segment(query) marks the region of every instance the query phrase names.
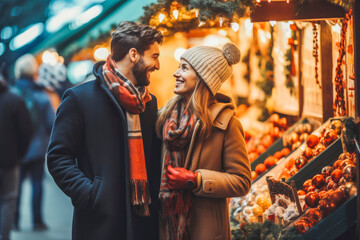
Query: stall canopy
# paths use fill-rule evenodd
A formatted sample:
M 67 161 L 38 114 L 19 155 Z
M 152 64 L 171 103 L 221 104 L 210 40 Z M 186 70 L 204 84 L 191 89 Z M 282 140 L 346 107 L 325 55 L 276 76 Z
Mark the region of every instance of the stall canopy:
M 112 27 L 123 20 L 133 21 L 140 17 L 143 13 L 143 6 L 147 5 L 155 1 L 153 0 L 91 0 L 34 0 L 30 1 L 14 0 L 12 1 L 0 1 L 0 62 L 4 62 L 10 67 L 18 57 L 26 53 L 30 53 L 37 54 L 49 48 L 53 48 L 62 53 L 71 51 L 78 48 L 85 47 L 92 38 L 96 39 L 98 35 L 105 32 L 109 32 Z

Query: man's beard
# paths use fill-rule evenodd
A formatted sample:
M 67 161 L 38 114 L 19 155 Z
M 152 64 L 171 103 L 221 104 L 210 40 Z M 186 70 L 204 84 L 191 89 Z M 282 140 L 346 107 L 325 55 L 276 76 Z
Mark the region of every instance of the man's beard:
M 142 58 L 140 58 L 140 59 L 134 66 L 132 70 L 133 72 L 133 74 L 138 84 L 138 86 L 148 86 L 150 83 L 149 79 L 147 77 L 148 67 L 145 67 L 145 65 Z

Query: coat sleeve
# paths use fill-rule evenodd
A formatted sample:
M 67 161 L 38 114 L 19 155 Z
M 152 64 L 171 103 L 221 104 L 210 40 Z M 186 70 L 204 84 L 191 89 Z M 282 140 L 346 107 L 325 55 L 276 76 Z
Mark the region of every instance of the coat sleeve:
M 222 156 L 223 172 L 204 169 L 197 170 L 201 175 L 201 184 L 199 188 L 194 191 L 195 195 L 203 197 L 224 198 L 244 196 L 249 192 L 251 185 L 251 170 L 244 138 L 244 133 L 243 128 L 239 120 L 234 117 L 232 117 L 226 130 L 224 138 Z
M 66 195 L 70 197 L 74 206 L 79 207 L 83 207 L 88 205 L 88 200 L 90 196 L 93 184 L 92 182 L 77 166 L 76 160 L 77 152 L 82 141 L 84 134 L 82 112 L 78 99 L 74 92 L 70 89 L 65 92 L 62 102 L 58 108 L 49 143 L 47 157 L 47 165 L 50 173 L 59 187 Z

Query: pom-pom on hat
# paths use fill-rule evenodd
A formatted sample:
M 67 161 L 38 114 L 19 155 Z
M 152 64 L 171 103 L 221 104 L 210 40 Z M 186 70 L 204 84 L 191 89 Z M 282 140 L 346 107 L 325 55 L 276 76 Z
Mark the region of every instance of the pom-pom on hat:
M 189 49 L 184 52 L 181 57 L 189 63 L 199 75 L 208 87 L 214 96 L 221 86 L 232 74 L 231 65 L 238 63 L 240 60 L 240 50 L 232 43 L 227 43 L 223 46 L 222 50 L 218 48 L 214 47 L 206 46 L 197 46 Z

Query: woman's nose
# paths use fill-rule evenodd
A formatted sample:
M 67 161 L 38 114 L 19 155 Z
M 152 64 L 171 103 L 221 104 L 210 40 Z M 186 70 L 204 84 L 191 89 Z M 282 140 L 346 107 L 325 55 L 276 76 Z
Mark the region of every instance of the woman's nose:
M 175 77 L 176 77 L 180 76 L 179 71 L 181 69 L 179 69 L 172 75 Z

